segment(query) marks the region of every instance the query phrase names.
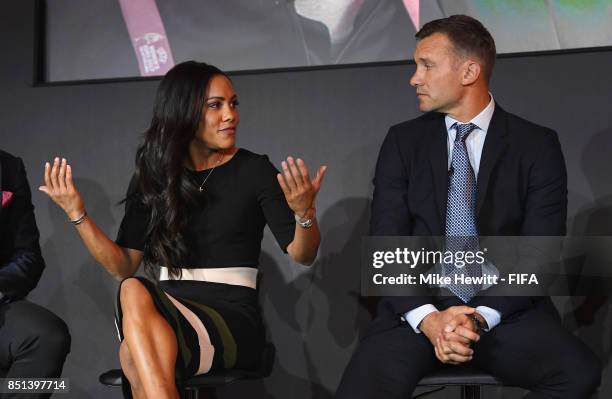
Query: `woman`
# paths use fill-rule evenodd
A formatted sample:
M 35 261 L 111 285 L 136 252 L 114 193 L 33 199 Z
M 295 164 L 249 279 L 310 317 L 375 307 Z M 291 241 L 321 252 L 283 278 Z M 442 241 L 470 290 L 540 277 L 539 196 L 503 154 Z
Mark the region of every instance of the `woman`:
M 158 89 L 151 124 L 136 155 L 136 169 L 126 196 L 126 211 L 116 242 L 111 241 L 86 213 L 83 201 L 73 184 L 71 167 L 65 159 L 56 158 L 52 165 L 46 163 L 43 191 L 64 210 L 93 256 L 112 275 L 121 281 L 117 303 L 117 322 L 121 337 L 120 358 L 122 369 L 131 386 L 124 384 L 124 393 L 135 398 L 178 398 L 177 381 L 215 369 L 254 367 L 263 348 L 264 334 L 255 290 L 258 260 L 264 225 L 268 224 L 280 246 L 297 262 L 308 265 L 315 260 L 321 235 L 316 222 L 314 202 L 325 172 L 326 166 L 320 166 L 312 182 L 303 160 L 290 158 L 282 162 L 283 174 L 278 173 L 267 157 L 236 147 L 236 129 L 239 122 L 238 101 L 230 79 L 220 70 L 207 64 L 190 61 L 175 66 L 162 80 Z M 159 272 L 159 283 L 133 276 L 142 262 L 148 274 Z

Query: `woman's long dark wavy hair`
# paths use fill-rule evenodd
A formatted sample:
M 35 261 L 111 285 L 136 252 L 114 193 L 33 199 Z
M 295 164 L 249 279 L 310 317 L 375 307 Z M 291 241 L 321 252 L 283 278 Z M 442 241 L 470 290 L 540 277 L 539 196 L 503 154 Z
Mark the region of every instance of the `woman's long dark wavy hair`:
M 136 154 L 136 167 L 133 184 L 145 207 L 151 211 L 151 217 L 146 233 L 143 259 L 145 270 L 149 275 L 153 275 L 157 266 L 166 266 L 172 276 L 180 276 L 182 263 L 186 259 L 187 251 L 183 234 L 187 216 L 185 212 L 189 205 L 195 203 L 197 188 L 187 177 L 184 168 L 185 160 L 189 153 L 189 146 L 199 127 L 202 116 L 206 90 L 212 77 L 216 75 L 227 75 L 213 65 L 192 61 L 176 64 L 162 79 L 157 91 L 151 123 L 144 135 L 144 139 Z

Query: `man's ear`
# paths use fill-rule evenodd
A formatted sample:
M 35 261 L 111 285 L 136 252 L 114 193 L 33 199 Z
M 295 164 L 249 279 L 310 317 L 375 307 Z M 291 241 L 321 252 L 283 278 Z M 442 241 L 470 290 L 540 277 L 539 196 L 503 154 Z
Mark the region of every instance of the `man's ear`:
M 476 82 L 480 76 L 482 72 L 482 68 L 480 64 L 473 60 L 467 60 L 464 65 L 464 72 L 462 82 L 465 85 L 470 85 Z

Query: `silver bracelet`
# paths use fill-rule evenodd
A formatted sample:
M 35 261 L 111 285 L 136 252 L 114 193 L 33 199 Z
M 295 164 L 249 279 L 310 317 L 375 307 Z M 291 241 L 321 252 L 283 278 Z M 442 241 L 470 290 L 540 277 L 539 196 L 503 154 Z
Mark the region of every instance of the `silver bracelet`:
M 85 210 L 82 216 L 75 220 L 69 220 L 70 223 L 75 226 L 80 224 L 84 222 L 88 215 L 86 211 Z
M 296 223 L 305 229 L 309 229 L 313 224 L 316 218 L 316 208 L 312 207 L 305 212 L 303 216 L 299 216 L 296 212 L 294 215 Z M 313 217 L 311 218 L 305 218 L 306 215 L 310 209 L 313 209 Z

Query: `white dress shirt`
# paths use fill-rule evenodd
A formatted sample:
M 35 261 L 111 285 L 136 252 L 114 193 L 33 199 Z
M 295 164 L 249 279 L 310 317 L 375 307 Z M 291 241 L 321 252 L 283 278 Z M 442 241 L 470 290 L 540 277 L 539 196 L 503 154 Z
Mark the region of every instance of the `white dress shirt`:
M 468 136 L 465 142 L 468 156 L 477 181 L 482 152 L 487 132 L 495 107 L 494 97 L 490 93 L 490 102 L 480 113 L 467 123 L 474 123 L 477 127 Z M 433 304 L 425 304 L 404 314 L 403 318 L 408 322 L 416 333 L 420 333 L 419 325 L 426 316 L 431 313 L 438 310 Z M 447 138 L 448 160 L 448 169 L 450 170 L 456 130 L 453 126 L 456 123 L 462 123 L 447 115 L 445 118 L 445 122 L 448 134 Z M 498 325 L 501 320 L 501 313 L 494 309 L 484 306 L 479 306 L 475 309 L 486 320 L 489 330 Z

